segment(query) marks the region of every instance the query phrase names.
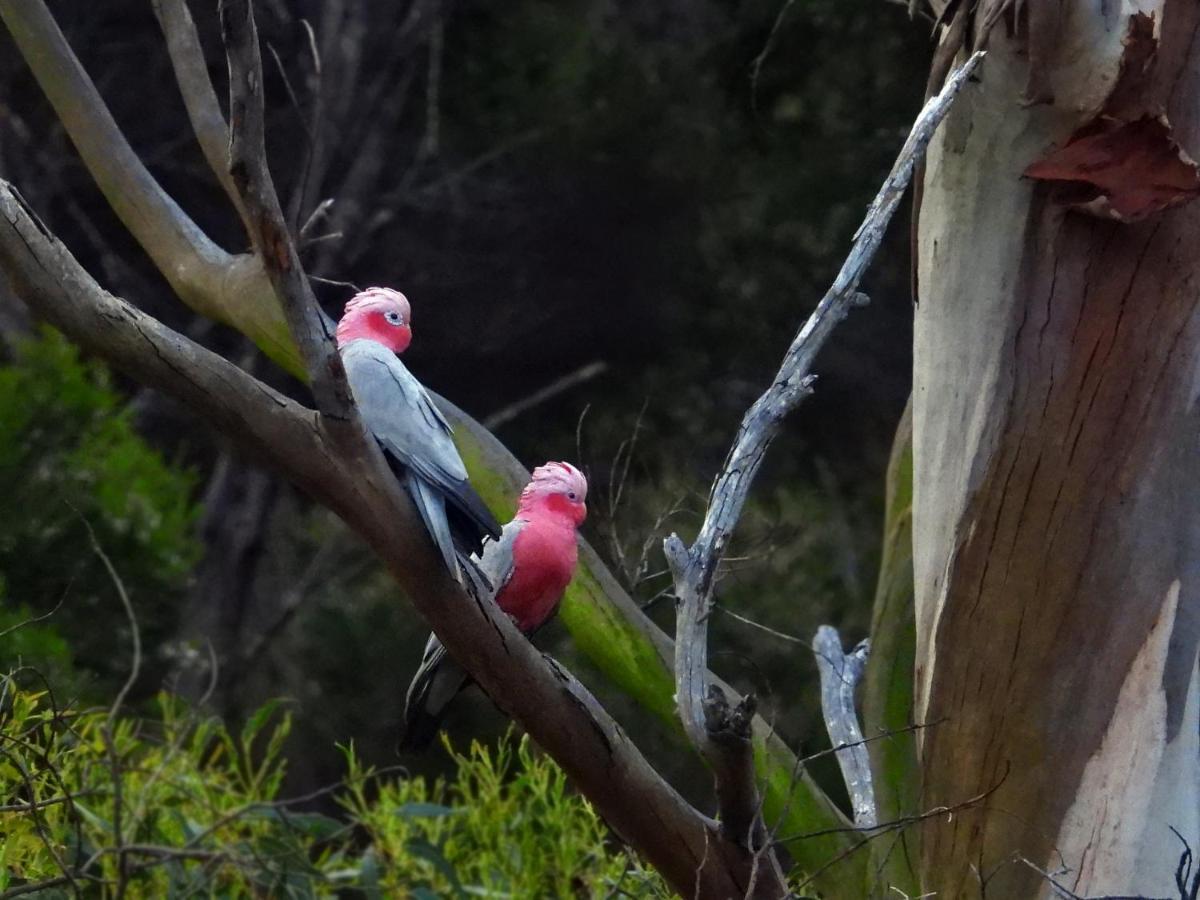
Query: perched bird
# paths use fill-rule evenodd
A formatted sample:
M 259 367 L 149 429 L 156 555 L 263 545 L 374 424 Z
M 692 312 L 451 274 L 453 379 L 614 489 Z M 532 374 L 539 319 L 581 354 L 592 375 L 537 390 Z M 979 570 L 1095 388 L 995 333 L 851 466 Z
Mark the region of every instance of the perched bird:
M 587 479 L 578 469 L 566 462 L 550 462 L 536 469 L 521 495 L 516 517 L 504 527 L 500 540 L 486 541 L 477 565 L 494 589 L 495 602 L 524 634 L 532 634 L 552 617 L 577 566 L 577 529 L 586 517 Z M 426 746 L 436 733 L 445 707 L 470 682 L 469 676 L 449 656 L 435 635 L 430 636 L 420 665 L 407 691 L 404 732 L 399 749 L 418 750 Z
M 391 289 L 376 287 L 357 293 L 347 304 L 336 331 L 338 347 L 358 409 L 366 427 L 377 439 L 402 480 L 449 572 L 461 582 L 462 574 L 456 549 L 466 553 L 479 552 L 485 537 L 501 538 L 500 526 L 468 481 L 468 474 L 452 440 L 452 429 L 423 387 L 397 357 L 412 343 L 410 306 L 404 295 Z

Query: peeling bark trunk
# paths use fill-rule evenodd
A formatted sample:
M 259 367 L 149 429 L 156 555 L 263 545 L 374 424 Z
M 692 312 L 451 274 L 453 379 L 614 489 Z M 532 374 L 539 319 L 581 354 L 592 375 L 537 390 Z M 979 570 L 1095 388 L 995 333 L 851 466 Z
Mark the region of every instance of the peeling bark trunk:
M 1200 849 L 1200 711 L 1196 684 L 1200 613 L 1200 409 L 1197 405 L 1200 326 L 1196 303 L 1200 268 L 1200 204 L 1187 202 L 1186 163 L 1166 142 L 1101 148 L 1065 177 L 1035 182 L 1026 170 L 1063 174 L 1089 133 L 1148 130 L 1133 122 L 1165 116 L 1163 134 L 1193 158 L 1200 155 L 1200 13 L 1194 0 L 1097 4 L 1063 0 L 1053 42 L 1041 37 L 1037 72 L 1030 73 L 1030 48 L 997 20 L 979 86 L 951 114 L 929 151 L 918 239 L 920 302 L 916 318 L 914 382 L 914 559 L 916 588 L 918 721 L 945 721 L 921 734 L 923 809 L 988 795 L 971 809 L 926 821 L 922 837 L 922 886 L 942 897 L 1048 895 L 1046 879 L 1016 859 L 1026 857 L 1078 894 L 1172 894 L 1181 845 L 1170 828 Z M 1054 102 L 1022 106 L 1022 93 L 1035 75 L 1038 96 Z M 1170 162 L 1179 177 L 1164 178 L 1146 156 Z

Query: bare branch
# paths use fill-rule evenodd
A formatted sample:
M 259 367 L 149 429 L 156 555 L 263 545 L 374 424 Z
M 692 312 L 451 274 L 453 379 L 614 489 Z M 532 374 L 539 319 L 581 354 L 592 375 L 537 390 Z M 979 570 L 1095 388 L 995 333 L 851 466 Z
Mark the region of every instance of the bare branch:
M 854 237 L 853 246 L 835 281 L 793 340 L 771 385 L 745 414 L 724 466 L 713 485 L 706 517 L 695 541 L 689 549 L 675 533 L 664 541 L 664 551 L 675 582 L 677 600 L 675 676 L 677 706 L 686 734 L 712 765 L 716 754 L 706 713 L 710 691 L 707 657 L 707 622 L 713 607 L 713 591 L 716 573 L 769 444 L 778 433 L 786 416 L 809 394 L 815 377 L 810 372 L 814 359 L 837 324 L 844 319 L 852 307 L 863 304 L 866 298 L 857 290 L 860 279 L 876 253 L 887 226 L 908 185 L 917 162 L 959 90 L 979 64 L 984 54 L 977 53 L 950 79 L 940 94 L 928 102 L 918 117 L 894 165 Z
M 343 419 L 350 417 L 353 404 L 342 363 L 333 342 L 331 324 L 322 313 L 306 277 L 286 223 L 266 161 L 263 77 L 257 34 L 250 0 L 222 0 L 219 11 L 229 65 L 231 134 L 229 149 L 229 172 L 246 208 L 252 243 L 272 283 L 311 380 L 311 387 L 319 411 L 328 418 Z
M 869 652 L 869 641 L 863 640 L 848 654 L 843 653 L 840 636 L 835 628 L 825 625 L 818 629 L 812 643 L 813 650 L 816 656 L 821 687 L 821 703 L 827 730 L 849 794 L 856 826 L 868 828 L 876 825 L 878 818 L 874 794 L 870 760 L 855 708 L 855 689 L 863 674 Z
M 251 227 L 241 198 L 230 175 L 228 163 L 229 130 L 209 75 L 200 40 L 185 0 L 152 0 L 154 10 L 164 34 L 167 50 L 193 131 L 206 161 L 234 206 L 248 231 Z
M 513 419 L 547 401 L 605 372 L 609 366 L 603 361 L 598 360 L 587 364 L 553 381 L 529 395 L 497 411 L 486 418 L 482 424 L 490 430 L 495 430 Z

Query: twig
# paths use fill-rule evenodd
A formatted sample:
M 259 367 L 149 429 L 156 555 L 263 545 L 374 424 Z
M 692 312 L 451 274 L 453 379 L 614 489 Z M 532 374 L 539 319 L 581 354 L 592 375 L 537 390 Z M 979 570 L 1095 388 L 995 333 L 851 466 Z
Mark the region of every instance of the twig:
M 0 631 L 0 639 L 20 629 L 43 621 L 53 616 L 61 607 L 68 593 L 65 590 L 63 595 L 52 609 L 42 615 L 29 618 L 8 627 Z M 68 584 L 68 592 L 70 587 Z
M 606 371 L 608 367 L 606 362 L 597 360 L 587 364 L 553 381 L 529 395 L 496 411 L 482 421 L 485 428 L 494 431 L 526 412 L 567 391 L 598 376 Z
M 122 603 L 131 630 L 132 658 L 130 673 L 110 707 L 103 732 L 103 739 L 110 761 L 110 770 L 113 786 L 112 806 L 112 825 L 114 840 L 118 853 L 118 876 L 116 888 L 117 900 L 124 897 L 128 881 L 127 858 L 124 851 L 122 818 L 124 813 L 123 782 L 120 759 L 113 736 L 113 731 L 116 717 L 128 694 L 140 673 L 142 654 L 140 630 L 136 615 L 123 582 L 109 558 L 100 545 L 91 524 L 81 516 L 88 533 L 93 549 L 102 561 Z
M 862 827 L 872 827 L 878 822 L 870 762 L 854 704 L 855 689 L 864 671 L 869 651 L 869 641 L 863 640 L 848 654 L 843 653 L 840 636 L 835 628 L 824 625 L 819 627 L 811 645 L 816 655 L 821 689 L 821 703 L 827 730 L 850 797 L 855 825 Z

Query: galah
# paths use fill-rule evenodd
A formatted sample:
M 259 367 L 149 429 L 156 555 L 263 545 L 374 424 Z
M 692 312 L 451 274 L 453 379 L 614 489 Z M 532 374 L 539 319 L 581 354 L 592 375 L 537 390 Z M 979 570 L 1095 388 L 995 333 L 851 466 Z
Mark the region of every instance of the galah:
M 466 553 L 479 551 L 486 537 L 500 538 L 500 526 L 468 481 L 467 471 L 452 440 L 452 429 L 419 381 L 409 372 L 398 357 L 412 341 L 410 305 L 403 293 L 375 286 L 355 295 L 347 304 L 336 331 L 337 343 L 357 407 L 365 425 L 379 442 L 410 495 L 449 572 L 461 582 L 463 577 L 456 548 Z
M 550 462 L 534 470 L 532 478 L 522 492 L 516 516 L 504 528 L 499 540 L 486 541 L 477 562 L 480 570 L 494 589 L 495 602 L 524 634 L 532 634 L 552 617 L 577 566 L 577 529 L 586 517 L 587 480 L 579 470 L 567 462 Z M 406 697 L 405 728 L 399 749 L 416 750 L 425 747 L 436 733 L 444 710 L 453 698 L 471 682 L 467 673 L 450 657 L 436 635 L 431 635 Z

